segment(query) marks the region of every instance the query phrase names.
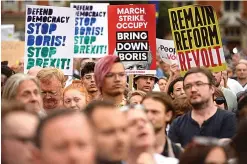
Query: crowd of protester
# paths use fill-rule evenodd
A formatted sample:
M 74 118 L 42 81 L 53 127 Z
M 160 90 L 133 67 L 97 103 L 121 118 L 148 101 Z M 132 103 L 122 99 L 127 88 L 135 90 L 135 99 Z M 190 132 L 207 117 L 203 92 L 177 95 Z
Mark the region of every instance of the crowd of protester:
M 123 65 L 118 57 L 114 55 L 106 56 L 96 61 L 86 59 L 80 66 L 80 71 L 75 71 L 77 79 L 65 76 L 61 70 L 49 67 L 45 68 L 35 67 L 31 68 L 27 74 L 23 74 L 23 64 L 19 68 L 11 69 L 6 62 L 2 62 L 1 71 L 1 90 L 2 102 L 1 106 L 2 150 L 2 163 L 7 164 L 162 164 L 224 164 L 228 163 L 237 164 L 247 164 L 247 65 L 247 61 L 238 54 L 234 54 L 227 70 L 213 73 L 208 69 L 203 67 L 192 68 L 181 78 L 179 71 L 179 67 L 175 64 L 170 65 L 157 58 L 157 75 L 142 74 L 133 76 L 133 87 L 129 82 L 130 78 L 126 73 Z

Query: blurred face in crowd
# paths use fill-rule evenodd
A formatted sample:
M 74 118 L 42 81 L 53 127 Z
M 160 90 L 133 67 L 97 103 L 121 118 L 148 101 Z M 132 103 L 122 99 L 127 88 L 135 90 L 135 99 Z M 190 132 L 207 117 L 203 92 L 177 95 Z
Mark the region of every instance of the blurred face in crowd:
M 228 67 L 227 69 L 228 77 L 232 77 L 233 75 L 233 70 L 232 69 Z
M 205 163 L 208 164 L 222 164 L 227 163 L 227 159 L 226 154 L 222 148 L 218 147 L 217 147 L 213 149 L 212 149 L 207 156 L 205 160 Z
M 139 148 L 139 149 L 152 147 L 154 144 L 155 139 L 154 132 L 152 125 L 149 121 L 144 111 L 136 109 L 130 109 L 127 113 L 127 118 L 129 135 L 130 139 L 130 149 L 133 148 Z
M 220 83 L 222 79 L 222 72 L 214 72 L 212 73 L 215 79 L 216 85 L 215 83 L 216 87 L 219 87 Z
M 193 74 L 189 74 L 184 80 L 184 89 L 189 101 L 194 108 L 195 109 L 199 109 L 210 102 L 211 100 L 212 102 L 212 96 L 214 92 L 214 88 L 211 86 L 210 85 L 207 76 L 202 73 L 191 73 Z
M 83 110 L 84 106 L 85 108 L 86 102 L 86 98 L 85 94 L 76 89 L 70 89 L 66 91 L 65 91 L 63 100 L 64 104 L 65 107 L 70 109 L 79 110 Z
M 43 104 L 41 96 L 40 90 L 36 84 L 36 83 L 31 80 L 26 80 L 22 82 L 21 82 L 17 90 L 16 100 L 18 100 L 23 103 L 29 106 L 33 110 L 37 112 L 41 110 L 43 108 Z
M 143 97 L 139 95 L 135 95 L 131 97 L 129 101 L 131 105 L 132 104 L 141 104 L 141 102 L 143 98 Z
M 46 111 L 50 111 L 56 109 L 60 107 L 62 103 L 62 85 L 60 81 L 55 77 L 50 78 L 42 79 L 40 81 L 41 90 L 41 93 L 43 98 L 43 102 L 44 108 Z
M 122 112 L 116 108 L 104 107 L 100 107 L 103 109 L 95 109 L 95 110 L 92 115 L 93 124 L 95 127 L 96 145 L 98 152 L 97 151 L 97 156 L 98 160 L 106 162 L 118 162 L 122 160 L 125 160 L 127 156 L 128 144 L 128 135 L 126 118 Z
M 170 71 L 170 65 L 164 62 L 161 62 L 161 66 L 160 64 L 162 70 L 167 73 Z
M 162 103 L 151 98 L 146 98 L 148 99 L 143 99 L 145 100 L 141 103 L 144 105 L 147 116 L 150 121 L 153 125 L 155 132 L 158 132 L 163 129 L 166 128 L 167 122 L 169 122 L 170 121 L 172 117 L 172 111 L 166 112 L 167 110 L 165 106 Z
M 238 53 L 234 54 L 232 56 L 232 62 L 235 67 L 239 62 L 240 60 L 240 54 Z
M 34 145 L 32 144 L 32 140 L 34 136 L 35 130 L 37 126 L 38 122 L 38 118 L 31 114 L 23 111 L 14 111 L 16 112 L 9 113 L 2 121 L 2 162 L 8 164 L 33 164 L 32 157 L 32 150 L 34 149 Z
M 145 76 L 141 76 L 136 78 L 138 79 L 135 81 L 135 83 L 137 86 L 137 90 L 140 90 L 146 92 L 151 92 L 154 87 L 155 82 L 155 78 L 153 77 Z
M 236 74 L 238 79 L 246 79 L 247 77 L 247 65 L 245 64 L 240 63 L 240 65 L 239 63 L 236 67 Z
M 40 149 L 36 151 L 36 159 L 39 163 L 44 164 L 94 164 L 95 160 L 95 150 L 92 132 L 89 125 L 84 116 L 78 113 L 79 114 L 74 114 L 65 116 L 61 116 L 53 119 L 48 122 L 43 129 L 41 136 L 42 139 Z
M 102 92 L 108 94 L 106 95 L 117 96 L 123 94 L 124 94 L 126 83 L 127 80 L 125 70 L 123 64 L 118 62 L 119 63 L 114 63 L 110 71 L 105 75 L 103 84 L 105 84 L 102 87 Z
M 85 74 L 82 78 L 83 84 L 86 89 L 88 93 L 97 92 L 98 90 L 98 88 L 96 86 L 95 79 L 93 71 L 92 73 Z
M 28 75 L 30 75 L 36 77 L 38 73 L 42 68 L 43 67 L 39 67 L 35 66 L 33 67 L 28 71 Z
M 171 96 L 173 99 L 182 97 L 186 97 L 186 95 L 183 88 L 183 81 L 179 81 L 175 83 L 173 87 L 173 93 L 172 91 Z
M 161 92 L 165 92 L 165 88 L 167 83 L 167 80 L 163 79 L 159 79 L 158 84 Z
M 18 64 L 17 72 L 19 73 L 23 73 L 24 71 L 24 58 L 21 58 Z

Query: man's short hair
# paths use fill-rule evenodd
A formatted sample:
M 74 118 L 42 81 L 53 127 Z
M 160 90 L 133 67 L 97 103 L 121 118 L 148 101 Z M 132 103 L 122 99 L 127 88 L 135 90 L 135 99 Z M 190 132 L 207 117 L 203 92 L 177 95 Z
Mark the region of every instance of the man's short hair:
M 190 69 L 189 68 L 188 73 L 187 71 L 184 77 L 184 80 L 188 75 L 196 73 L 200 73 L 204 74 L 207 78 L 210 85 L 215 85 L 215 82 L 214 77 L 211 71 L 208 69 L 204 67 L 194 67 Z
M 171 96 L 171 92 L 172 94 L 174 90 L 174 86 L 177 82 L 182 81 L 185 79 L 183 77 L 179 77 L 175 79 L 169 84 L 168 89 L 168 95 Z
M 81 70 L 81 77 L 82 77 L 86 74 L 95 72 L 94 71 L 95 63 L 93 62 L 87 62 Z
M 3 90 L 2 97 L 3 99 L 8 100 L 15 100 L 17 94 L 18 88 L 23 81 L 31 80 L 32 81 L 36 84 L 40 91 L 40 86 L 39 82 L 36 77 L 31 76 L 26 74 L 20 73 L 18 73 L 13 75 L 6 81 L 6 83 Z
M 103 85 L 104 79 L 106 75 L 111 69 L 114 63 L 119 63 L 121 62 L 119 57 L 114 55 L 108 55 L 102 58 L 96 63 L 94 71 L 95 81 L 96 84 L 98 89 L 101 90 L 101 89 L 104 84 Z
M 34 142 L 37 147 L 37 148 L 41 148 L 42 139 L 43 131 L 45 127 L 50 121 L 55 119 L 59 117 L 69 116 L 72 115 L 77 114 L 75 113 L 82 114 L 80 113 L 79 113 L 75 110 L 64 109 L 61 109 L 53 111 L 46 116 L 47 117 L 41 118 L 41 119 L 36 130 L 36 133 L 34 138 Z
M 166 113 L 170 111 L 171 111 L 173 116 L 175 115 L 175 110 L 173 106 L 172 100 L 168 94 L 163 92 L 152 92 L 148 93 L 144 98 L 143 97 L 142 104 L 145 99 L 149 99 L 149 98 L 159 102 L 163 104 L 165 106 L 166 110 L 167 111 L 163 111 Z M 171 118 L 171 120 L 170 123 L 172 120 Z
M 86 116 L 90 119 L 88 120 L 92 121 L 92 115 L 93 113 L 96 109 L 109 108 L 115 109 L 116 107 L 117 106 L 113 103 L 115 102 L 103 100 L 94 100 L 88 104 L 82 112 L 86 114 Z
M 65 85 L 66 80 L 63 72 L 60 69 L 48 67 L 46 68 L 44 68 L 38 72 L 37 77 L 40 80 L 49 79 L 53 77 L 55 77 L 61 84 L 63 88 Z

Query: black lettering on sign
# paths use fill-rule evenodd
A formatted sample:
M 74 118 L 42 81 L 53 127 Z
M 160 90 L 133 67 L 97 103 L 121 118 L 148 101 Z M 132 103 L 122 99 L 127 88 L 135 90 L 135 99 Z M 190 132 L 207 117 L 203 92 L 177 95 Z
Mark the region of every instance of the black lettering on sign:
M 118 55 L 121 61 L 148 61 L 148 52 L 118 52 Z
M 122 32 L 117 32 L 116 35 L 116 41 L 122 41 L 137 40 L 146 40 L 147 42 L 148 38 L 148 31 L 136 31 L 132 32 L 126 31 L 128 32 L 120 31 Z
M 147 41 L 142 41 L 144 42 L 117 42 L 116 45 L 116 51 L 149 51 L 149 45 Z

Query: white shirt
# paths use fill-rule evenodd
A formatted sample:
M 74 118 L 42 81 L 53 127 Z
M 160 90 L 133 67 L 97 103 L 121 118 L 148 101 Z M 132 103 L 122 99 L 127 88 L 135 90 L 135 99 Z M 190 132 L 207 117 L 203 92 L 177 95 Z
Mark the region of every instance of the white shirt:
M 178 164 L 179 163 L 178 159 L 170 157 L 166 157 L 156 153 L 154 154 L 154 158 L 156 162 L 156 164 Z
M 231 91 L 233 91 L 235 95 L 239 92 L 244 90 L 244 89 L 239 82 L 233 79 L 229 78 L 228 77 L 227 84 L 227 85 Z

